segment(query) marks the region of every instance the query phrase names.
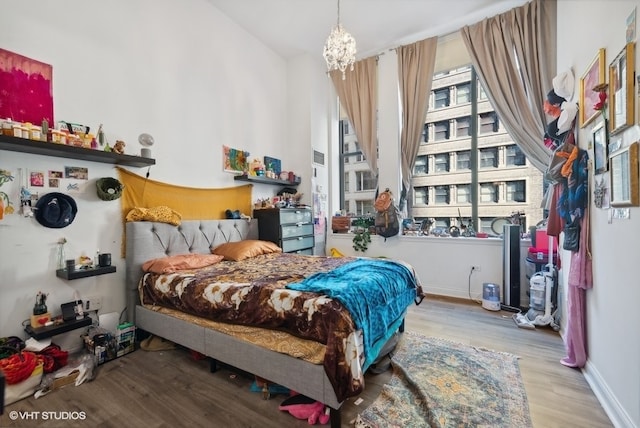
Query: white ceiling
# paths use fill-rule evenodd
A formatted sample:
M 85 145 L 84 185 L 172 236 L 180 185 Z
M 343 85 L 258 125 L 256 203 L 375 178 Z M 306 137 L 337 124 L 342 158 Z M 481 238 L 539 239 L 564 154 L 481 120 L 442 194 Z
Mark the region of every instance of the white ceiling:
M 442 36 L 467 25 L 524 4 L 527 0 L 340 0 L 340 20 L 343 26 L 356 40 L 359 60 L 386 50 L 433 36 Z M 306 53 L 321 56 L 324 43 L 331 29 L 337 22 L 337 0 L 207 0 L 213 5 L 250 33 L 287 59 Z

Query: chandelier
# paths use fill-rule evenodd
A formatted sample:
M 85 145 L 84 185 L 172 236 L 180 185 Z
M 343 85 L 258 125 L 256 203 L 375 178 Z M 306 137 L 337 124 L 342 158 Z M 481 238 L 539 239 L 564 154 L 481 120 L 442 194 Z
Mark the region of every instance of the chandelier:
M 327 39 L 324 47 L 323 56 L 327 64 L 328 71 L 339 70 L 342 72 L 342 79 L 345 80 L 345 71 L 348 65 L 353 72 L 356 52 L 356 43 L 354 38 L 344 29 L 340 23 L 340 0 L 338 0 L 338 12 L 337 25 L 332 29 L 330 34 Z

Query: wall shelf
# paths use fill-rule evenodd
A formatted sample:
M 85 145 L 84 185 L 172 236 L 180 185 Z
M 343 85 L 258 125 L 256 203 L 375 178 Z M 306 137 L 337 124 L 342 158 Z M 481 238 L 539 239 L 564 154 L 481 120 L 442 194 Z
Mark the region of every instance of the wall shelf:
M 88 277 L 112 273 L 116 272 L 116 266 L 106 266 L 104 267 L 99 267 L 87 269 L 77 269 L 73 271 L 69 271 L 66 269 L 60 269 L 56 270 L 56 276 L 68 280 L 73 280 Z
M 17 152 L 66 158 L 136 167 L 151 166 L 156 164 L 155 159 L 103 151 L 47 142 L 26 139 L 10 136 L 0 135 L 0 150 L 5 150 Z
M 287 180 L 273 179 L 262 176 L 240 175 L 234 176 L 234 180 L 238 181 L 242 181 L 256 183 L 277 185 L 281 185 L 290 186 L 294 187 L 301 183 L 297 182 L 291 182 Z

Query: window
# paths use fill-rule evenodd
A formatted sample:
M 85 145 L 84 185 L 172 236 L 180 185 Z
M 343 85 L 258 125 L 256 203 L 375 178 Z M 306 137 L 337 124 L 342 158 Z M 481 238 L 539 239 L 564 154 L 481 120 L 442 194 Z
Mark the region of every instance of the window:
M 434 109 L 446 107 L 450 105 L 449 96 L 450 98 L 449 92 L 449 88 L 438 89 L 433 91 Z
M 487 100 L 488 98 L 483 86 L 482 85 L 478 78 L 477 82 L 478 90 L 478 99 L 481 100 Z
M 471 99 L 470 97 L 471 93 L 471 85 L 469 81 L 468 83 L 460 84 L 456 86 L 456 104 L 460 105 L 461 104 L 469 103 Z
M 406 207 L 408 217 L 414 219 L 437 219 L 436 225 L 446 227 L 457 222 L 459 211 L 468 216 L 470 212 L 477 213 L 474 224 L 478 230 L 489 232 L 492 219 L 510 214 L 512 210 L 524 211 L 530 223 L 535 224 L 542 219 L 543 174 L 531 165 L 503 126 L 473 68 L 461 35 L 455 33 L 447 35 L 447 49 L 437 49 L 436 62 L 441 65 L 448 64 L 450 68 L 440 69 L 434 74 L 428 109 L 422 124 L 422 144 L 413 169 L 413 188 L 409 189 Z M 344 120 L 345 126 L 338 135 L 345 134 L 341 145 L 341 179 L 341 209 L 354 213 L 367 213 L 369 202 L 374 201 L 377 186 L 376 179 L 378 171 L 370 171 L 361 151 L 352 125 Z M 389 159 L 379 159 L 378 163 L 382 176 L 397 172 L 400 166 Z M 397 88 L 398 81 L 380 81 L 379 86 Z M 397 105 L 390 106 L 386 100 L 384 111 L 395 116 Z M 458 37 L 460 50 L 451 44 L 452 37 Z M 384 117 L 384 124 L 395 123 L 396 118 Z M 395 141 L 384 141 L 385 144 L 394 145 Z M 383 188 L 388 184 L 379 183 Z
M 374 213 L 373 200 L 357 200 L 356 203 L 356 215 L 361 216 L 371 215 Z
M 356 177 L 356 191 L 376 190 L 376 181 L 370 171 L 357 171 L 355 175 Z
M 470 117 L 466 117 L 457 118 L 456 121 L 456 137 L 461 138 L 463 138 L 471 136 L 470 121 Z
M 430 125 L 427 123 L 426 122 L 423 128 L 422 139 L 423 142 L 429 142 L 429 133 Z
M 496 185 L 492 183 L 485 183 L 480 185 L 480 203 L 498 203 L 498 190 Z
M 433 124 L 434 128 L 434 140 L 438 141 L 449 140 L 449 127 L 450 123 L 448 119 L 445 121 L 436 122 Z
M 340 155 L 339 178 L 341 176 L 339 202 L 339 209 L 344 210 L 350 213 L 367 213 L 367 204 L 372 206 L 375 196 L 375 190 L 377 186 L 375 176 L 377 175 L 372 173 L 356 139 L 355 133 L 345 131 L 353 131 L 353 128 L 345 118 L 339 122 L 339 140 Z
M 435 189 L 435 204 L 448 204 L 449 202 L 449 186 L 436 186 Z
M 469 185 L 458 185 L 457 188 L 457 193 L 456 202 L 459 204 L 470 204 L 471 202 L 471 186 Z
M 364 158 L 362 154 L 352 154 L 344 156 L 344 162 L 348 164 L 349 163 L 353 163 L 353 164 L 357 163 L 361 163 L 365 162 Z
M 506 147 L 506 166 L 521 166 L 525 165 L 525 156 L 518 146 L 514 144 L 515 145 L 510 145 Z
M 426 155 L 416 156 L 416 160 L 414 168 L 413 174 L 417 176 L 420 176 L 428 174 L 428 158 Z
M 479 220 L 479 226 L 476 231 L 484 232 L 489 234 L 493 234 L 494 233 L 492 227 L 491 228 L 494 218 L 494 217 L 487 218 L 482 216 Z
M 520 180 L 518 181 L 514 181 L 506 182 L 506 200 L 509 202 L 526 202 L 525 187 L 525 180 Z
M 490 112 L 486 113 L 481 113 L 479 116 L 479 134 L 497 133 L 499 131 L 499 127 L 497 115 L 495 112 Z
M 432 227 L 441 228 L 448 232 L 451 223 L 450 218 L 435 218 L 435 221 Z
M 417 187 L 415 188 L 414 189 L 414 204 L 417 205 L 428 205 L 428 188 L 426 187 Z
M 470 159 L 471 153 L 470 151 L 464 151 L 462 152 L 457 152 L 456 168 L 458 171 L 463 170 L 470 170 L 471 168 L 471 163 Z
M 449 154 L 447 153 L 442 153 L 440 154 L 436 154 L 434 158 L 435 162 L 435 172 L 441 173 L 442 172 L 448 172 L 449 170 Z
M 480 168 L 495 168 L 498 166 L 497 159 L 497 148 L 489 148 L 487 149 L 483 149 L 479 150 Z

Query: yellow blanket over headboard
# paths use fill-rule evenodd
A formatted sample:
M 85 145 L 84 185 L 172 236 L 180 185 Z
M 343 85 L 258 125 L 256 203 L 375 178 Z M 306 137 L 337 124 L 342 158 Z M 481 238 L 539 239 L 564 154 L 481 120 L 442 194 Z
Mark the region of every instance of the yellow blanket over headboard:
M 167 206 L 181 214 L 183 220 L 210 219 L 224 219 L 226 209 L 237 210 L 247 215 L 251 215 L 252 201 L 252 184 L 225 188 L 193 188 L 173 185 L 149 179 L 135 174 L 125 169 L 118 167 L 120 181 L 124 184 L 124 188 L 121 199 L 123 221 L 131 209 L 138 207 L 149 208 L 159 206 Z
M 180 214 L 182 220 L 215 219 L 226 219 L 225 211 L 229 209 L 233 211 L 238 210 L 245 215 L 251 215 L 252 203 L 252 184 L 225 188 L 195 188 L 173 185 L 153 180 L 140 176 L 118 166 L 119 178 L 124 187 L 121 198 L 122 218 L 123 225 L 127 215 L 133 208 L 150 208 L 162 206 L 168 207 Z M 121 252 L 123 257 L 125 253 L 125 236 L 123 236 Z

